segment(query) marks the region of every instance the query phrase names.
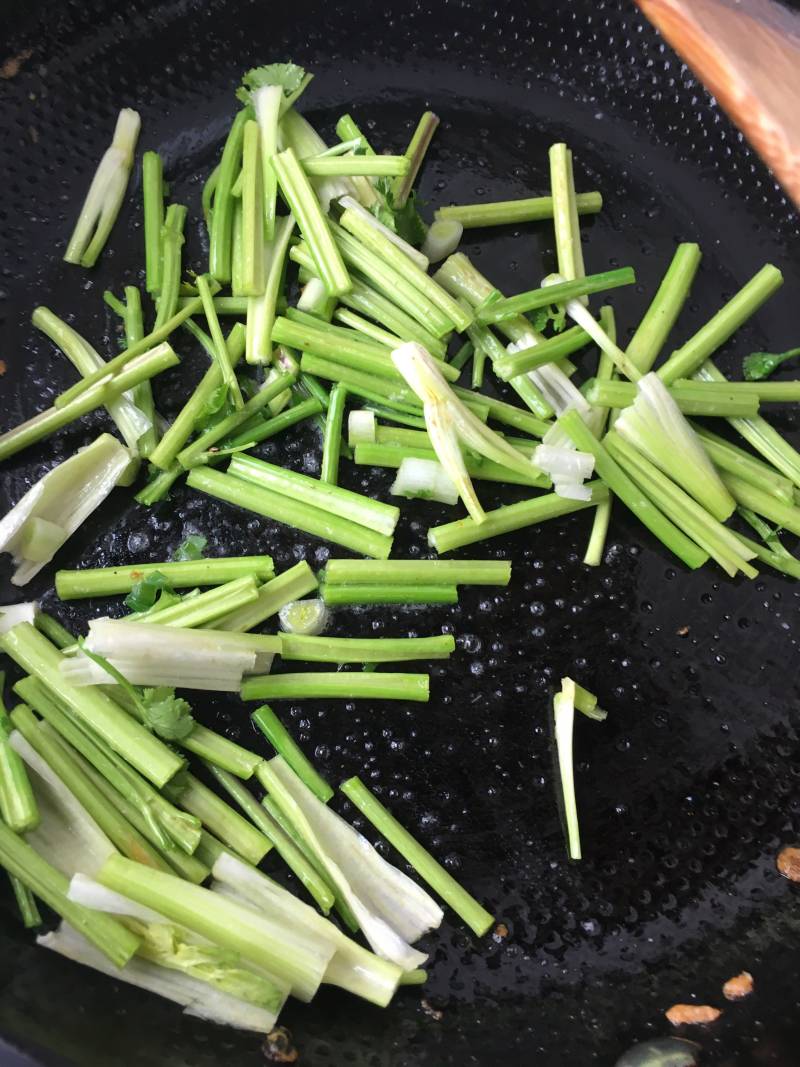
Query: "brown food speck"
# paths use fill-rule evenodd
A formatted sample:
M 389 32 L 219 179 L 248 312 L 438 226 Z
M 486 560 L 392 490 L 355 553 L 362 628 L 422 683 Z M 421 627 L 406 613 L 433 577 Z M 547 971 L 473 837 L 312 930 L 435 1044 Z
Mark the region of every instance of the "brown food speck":
M 5 60 L 0 67 L 0 78 L 9 79 L 16 77 L 25 61 L 32 55 L 32 49 L 25 49 L 16 55 Z
M 505 923 L 498 923 L 495 928 L 492 935 L 493 939 L 498 942 L 506 938 L 509 933 L 509 931 Z
M 678 636 L 684 637 L 690 632 L 690 628 L 687 624 L 679 628 L 676 632 Z
M 7 370 L 7 366 L 4 360 L 0 359 L 0 376 L 4 375 Z
M 795 882 L 800 882 L 800 848 L 788 846 L 781 850 L 777 858 L 776 864 L 779 872 L 788 879 Z
M 285 1027 L 279 1026 L 266 1035 L 263 1046 L 263 1052 L 266 1060 L 277 1063 L 290 1064 L 297 1062 L 299 1058 L 299 1053 L 293 1043 L 292 1033 Z
M 443 1011 L 436 1009 L 425 999 L 421 999 L 420 1005 L 424 1013 L 436 1021 L 440 1021 L 443 1017 Z
M 714 1022 L 721 1014 L 720 1010 L 708 1005 L 676 1004 L 666 1011 L 665 1016 L 673 1026 L 705 1024 Z
M 740 974 L 733 977 L 724 983 L 723 988 L 723 995 L 729 1000 L 738 1000 L 748 996 L 752 993 L 754 985 L 752 976 L 749 972 L 743 971 Z

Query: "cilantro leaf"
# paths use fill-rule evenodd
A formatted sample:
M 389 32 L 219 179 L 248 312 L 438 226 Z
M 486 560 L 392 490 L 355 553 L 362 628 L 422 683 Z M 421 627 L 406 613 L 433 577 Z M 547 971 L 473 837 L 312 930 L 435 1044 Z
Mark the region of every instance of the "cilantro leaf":
M 537 331 L 542 332 L 551 324 L 554 333 L 559 333 L 563 331 L 566 325 L 566 310 L 564 306 L 558 305 L 550 305 L 528 312 L 526 316 Z
M 375 183 L 375 188 L 382 202 L 372 206 L 371 210 L 375 217 L 404 240 L 415 246 L 422 244 L 427 233 L 427 226 L 418 211 L 416 192 L 412 191 L 404 205 L 398 208 L 395 204 L 392 179 L 382 178 Z
M 196 561 L 204 558 L 203 553 L 207 543 L 207 539 L 204 535 L 194 534 L 186 537 L 179 545 L 171 557 L 174 562 L 189 561 Z
M 201 408 L 194 422 L 194 431 L 200 431 L 208 429 L 229 415 L 233 410 L 233 405 L 229 398 L 229 393 L 227 384 L 220 384 L 209 396 Z
M 742 366 L 745 380 L 750 381 L 756 381 L 766 379 L 783 362 L 800 354 L 800 348 L 796 348 L 783 353 L 754 352 L 744 358 Z
M 153 607 L 158 599 L 159 603 L 163 597 L 172 595 L 172 586 L 164 574 L 159 571 L 155 571 L 148 574 L 134 584 L 124 603 L 132 612 L 142 612 L 147 611 Z
M 298 98 L 310 81 L 312 76 L 306 73 L 304 68 L 291 62 L 270 64 L 250 69 L 243 77 L 243 85 L 237 91 L 236 95 L 241 102 L 248 104 L 252 102 L 252 93 L 261 88 L 269 86 L 278 86 L 282 88 L 285 106 L 289 106 Z
M 145 688 L 142 692 L 141 701 L 145 711 L 144 723 L 150 730 L 163 739 L 169 741 L 181 741 L 190 735 L 195 725 L 191 707 L 183 698 L 176 697 L 174 688 L 163 686 L 152 688 Z

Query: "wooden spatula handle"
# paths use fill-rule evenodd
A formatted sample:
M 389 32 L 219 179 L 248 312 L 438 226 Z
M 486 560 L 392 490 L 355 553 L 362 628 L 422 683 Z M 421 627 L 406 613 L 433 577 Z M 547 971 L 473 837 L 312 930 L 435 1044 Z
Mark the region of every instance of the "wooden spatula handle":
M 800 16 L 770 0 L 636 0 L 641 9 L 715 97 L 770 167 L 798 207 L 800 203 Z

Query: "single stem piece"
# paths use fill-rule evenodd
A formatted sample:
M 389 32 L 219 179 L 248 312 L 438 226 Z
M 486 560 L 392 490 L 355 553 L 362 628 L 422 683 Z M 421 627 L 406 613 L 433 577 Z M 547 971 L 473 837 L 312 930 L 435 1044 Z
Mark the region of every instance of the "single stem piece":
M 427 674 L 376 672 L 330 672 L 324 671 L 280 674 L 248 677 L 243 683 L 240 694 L 243 700 L 297 700 L 323 698 L 408 700 L 427 703 L 429 698 L 429 678 Z
M 552 195 L 539 197 L 487 203 L 445 206 L 436 210 L 436 218 L 457 221 L 466 229 L 503 225 L 510 225 L 553 218 L 554 208 Z M 576 194 L 575 201 L 577 210 L 579 215 L 598 213 L 602 208 L 602 195 L 598 192 Z
M 252 364 L 269 362 L 272 356 L 272 334 L 280 288 L 283 277 L 289 242 L 295 225 L 293 215 L 274 220 L 274 235 L 272 241 L 265 247 L 265 281 L 262 295 L 249 298 L 246 305 L 247 323 L 246 360 Z
M 588 566 L 599 566 L 603 558 L 614 498 L 609 494 L 608 498 L 600 503 L 596 508 L 589 539 L 583 561 Z M 611 380 L 615 377 L 616 369 L 613 361 L 601 350 L 598 362 L 597 379 L 601 381 Z M 617 339 L 616 321 L 612 307 L 601 308 L 600 319 L 602 327 L 615 344 Z M 599 438 L 606 428 L 610 413 L 606 410 L 600 414 L 598 424 L 592 429 Z
M 701 259 L 700 247 L 693 243 L 680 243 L 677 248 L 669 267 L 646 313 L 627 347 L 626 355 L 642 374 L 648 373 L 654 365 L 687 299 Z
M 206 468 L 192 468 L 186 481 L 190 487 L 266 517 L 295 527 L 307 533 L 336 542 L 354 551 L 379 558 L 387 558 L 391 550 L 391 537 L 378 533 L 304 502 L 241 479 Z
M 43 920 L 37 906 L 34 895 L 22 881 L 15 876 L 7 872 L 23 925 L 27 929 L 34 929 L 42 925 Z
M 753 485 L 736 475 L 722 473 L 723 481 L 738 504 L 753 511 L 771 521 L 780 527 L 800 536 L 800 507 L 785 504 L 766 491 Z
M 501 357 L 492 365 L 496 374 L 502 381 L 509 381 L 518 376 L 529 372 L 549 363 L 558 362 L 589 344 L 592 339 L 581 326 L 575 326 L 542 342 Z
M 181 782 L 181 791 L 174 799 L 178 805 L 200 820 L 222 843 L 230 847 L 235 853 L 254 865 L 258 865 L 271 847 L 269 839 L 218 796 L 191 774 L 186 774 Z
M 540 308 L 562 303 L 569 299 L 605 291 L 634 283 L 636 279 L 634 270 L 630 267 L 617 269 L 527 291 L 512 297 L 492 301 L 477 310 L 476 315 L 479 321 L 488 324 L 501 322 L 505 319 Z
M 338 472 L 342 438 L 343 419 L 347 395 L 346 387 L 338 383 L 331 391 L 330 400 L 326 419 L 320 475 L 320 481 L 336 486 L 338 482 Z
M 324 803 L 331 799 L 334 791 L 315 769 L 270 707 L 266 703 L 251 714 L 251 718 L 256 727 L 263 733 L 278 755 L 282 756 L 294 772 L 317 797 Z
M 716 383 L 694 382 L 690 380 L 677 380 L 669 388 L 670 393 L 681 411 L 688 415 L 714 417 L 749 417 L 757 414 L 759 405 L 758 393 L 746 388 L 750 383 Z M 592 404 L 603 407 L 625 408 L 633 404 L 637 396 L 636 383 L 619 381 L 599 381 L 595 379 L 585 391 L 586 399 Z M 792 387 L 796 383 L 786 383 Z
M 785 503 L 794 504 L 794 492 L 791 480 L 778 473 L 773 467 L 735 445 L 698 424 L 692 427 L 715 465 L 720 469 L 737 475 L 746 481 L 769 492 Z
M 145 253 L 146 289 L 148 293 L 154 294 L 159 292 L 161 285 L 161 232 L 164 219 L 163 163 L 160 155 L 154 151 L 146 151 L 142 159 L 142 183 Z
M 274 156 L 272 161 L 282 193 L 298 223 L 301 232 L 310 249 L 318 275 L 330 295 L 340 295 L 350 288 L 350 278 L 313 188 L 291 147 Z
M 345 324 L 349 328 L 357 330 L 365 336 L 391 349 L 402 343 L 402 338 L 373 323 L 352 311 L 345 308 L 338 308 L 334 313 L 334 319 Z
M 422 165 L 426 153 L 440 120 L 433 112 L 426 111 L 422 116 L 418 124 L 406 150 L 405 155 L 409 165 L 404 174 L 393 183 L 392 191 L 393 195 L 393 203 L 396 208 L 402 208 L 406 203 Z
M 568 281 L 584 278 L 585 273 L 574 182 L 572 153 L 564 143 L 558 143 L 550 147 L 549 154 L 551 188 L 553 203 L 553 214 L 558 266 L 558 273 Z M 580 303 L 588 303 L 584 296 Z
M 507 484 L 524 485 L 534 487 L 549 487 L 550 479 L 531 464 L 530 472 L 524 474 L 519 471 L 514 471 L 494 461 L 467 453 L 464 457 L 464 465 L 470 478 Z M 437 460 L 436 454 L 429 442 L 423 446 L 400 444 L 356 444 L 354 459 L 356 463 L 371 466 L 379 466 L 397 469 L 405 458 Z
M 155 331 L 162 328 L 166 322 L 170 321 L 177 312 L 182 268 L 182 248 L 184 241 L 183 232 L 187 214 L 186 206 L 171 203 L 167 209 L 162 233 L 161 248 L 162 254 L 159 296 L 156 301 L 157 314 L 154 326 Z
M 34 623 L 35 627 L 59 649 L 75 644 L 76 639 L 74 635 L 61 624 L 57 619 L 45 612 L 39 611 L 36 616 Z
M 601 483 L 596 481 L 589 484 L 593 495 L 589 501 L 581 501 L 570 499 L 551 493 L 486 512 L 484 521 L 479 524 L 469 517 L 429 529 L 427 537 L 429 545 L 441 554 L 446 552 L 534 525 L 538 523 L 592 507 L 607 498 L 607 488 Z
M 214 347 L 213 351 L 214 359 L 219 367 L 222 381 L 227 385 L 230 397 L 235 407 L 241 410 L 244 406 L 244 401 L 231 358 L 213 304 L 212 294 L 206 276 L 199 276 L 196 283 L 202 302 Z
M 143 413 L 152 426 L 138 439 L 138 453 L 144 458 L 149 457 L 156 446 L 159 438 L 158 421 L 150 380 L 143 382 L 133 390 L 134 403 Z M 142 340 L 145 335 L 142 304 L 140 290 L 135 286 L 126 286 L 124 290 L 125 304 L 123 311 L 123 318 L 125 334 L 125 348 L 130 347 Z
M 332 156 L 324 154 L 316 156 L 306 157 L 301 161 L 302 170 L 311 177 L 350 176 L 403 177 L 409 173 L 410 161 L 404 156 L 374 155 L 354 155 Z
M 333 559 L 328 561 L 325 571 L 325 581 L 330 585 L 367 584 L 415 586 L 419 584 L 429 585 L 438 583 L 457 585 L 461 584 L 507 586 L 511 577 L 511 563 L 499 560 L 469 560 L 447 561 L 435 560 L 390 560 L 384 561 Z
M 455 648 L 454 637 L 446 635 L 423 638 L 336 638 L 324 636 L 310 636 L 283 633 L 281 637 L 282 648 L 281 655 L 284 660 L 301 660 L 309 662 L 346 663 L 377 663 L 449 658 Z
M 36 828 L 40 821 L 40 815 L 29 777 L 24 763 L 12 745 L 9 739 L 15 725 L 2 703 L 2 692 L 5 682 L 5 671 L 0 673 L 0 816 L 11 830 L 21 834 Z
M 323 411 L 323 406 L 314 398 L 310 398 L 293 406 L 252 428 L 247 428 L 242 431 L 229 442 L 229 449 L 234 450 L 247 446 L 252 446 L 279 434 L 291 426 Z
M 119 112 L 111 144 L 104 154 L 96 170 L 63 258 L 67 262 L 89 268 L 93 266 L 104 246 L 118 215 L 125 195 L 132 166 L 141 123 L 139 113 L 126 107 Z
M 136 583 L 154 573 L 161 573 L 172 588 L 192 588 L 196 586 L 219 586 L 239 578 L 251 576 L 266 582 L 274 576 L 272 556 L 257 555 L 171 562 L 139 563 L 122 566 L 57 571 L 55 582 L 57 595 L 63 600 L 115 595 L 130 592 Z
M 213 298 L 214 306 L 218 316 L 239 316 L 243 317 L 247 314 L 248 301 L 247 297 L 219 296 L 218 295 Z M 181 295 L 178 301 L 178 309 L 181 310 L 196 297 L 185 295 Z
M 377 583 L 337 585 L 324 583 L 321 588 L 322 596 L 326 605 L 337 606 L 392 604 L 417 605 L 428 604 L 458 604 L 458 589 L 456 585 L 438 584 L 398 585 Z
M 595 471 L 608 487 L 640 520 L 660 540 L 692 569 L 700 568 L 707 558 L 707 554 L 703 551 L 680 530 L 644 495 L 603 446 L 593 435 L 576 411 L 570 410 L 560 417 L 557 424 L 563 428 L 579 451 L 590 452 L 595 458 Z
M 254 576 L 250 574 L 237 578 L 192 597 L 185 597 L 177 603 L 165 608 L 136 613 L 127 617 L 126 621 L 142 621 L 165 626 L 186 628 L 207 627 L 217 619 L 257 599 L 257 586 Z
M 340 298 L 342 304 L 373 319 L 394 335 L 406 340 L 414 340 L 421 344 L 436 358 L 445 358 L 446 346 L 443 341 L 418 323 L 414 318 L 402 310 L 391 300 L 354 276 L 351 290 Z
M 244 127 L 250 116 L 249 109 L 242 109 L 235 117 L 224 146 L 214 192 L 214 207 L 211 224 L 209 246 L 209 273 L 221 284 L 228 284 L 231 280 L 233 216 L 236 200 L 232 194 L 232 189 L 241 167 Z
M 664 383 L 669 384 L 679 378 L 687 378 L 693 375 L 711 355 L 733 335 L 783 283 L 783 275 L 774 265 L 767 264 L 736 294 L 688 341 L 673 353 L 657 372 Z
M 242 273 L 241 294 L 250 297 L 256 297 L 264 293 L 265 283 L 265 206 L 259 126 L 256 121 L 250 120 L 244 125 L 242 157 L 242 190 L 241 194 L 242 216 Z
M 345 795 L 362 813 L 379 833 L 397 850 L 416 872 L 457 914 L 478 936 L 484 936 L 493 925 L 494 917 L 467 892 L 423 846 L 419 844 L 374 795 L 356 776 L 343 782 L 340 788 Z

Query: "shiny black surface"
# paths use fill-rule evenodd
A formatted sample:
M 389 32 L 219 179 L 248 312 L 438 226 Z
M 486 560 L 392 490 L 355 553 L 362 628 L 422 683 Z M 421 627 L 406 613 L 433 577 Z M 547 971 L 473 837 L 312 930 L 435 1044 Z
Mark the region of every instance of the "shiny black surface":
M 480 546 L 472 554 L 515 561 L 508 591 L 465 589 L 458 608 L 338 613 L 336 632 L 395 635 L 453 630 L 459 651 L 450 663 L 433 666 L 430 705 L 311 703 L 281 710 L 331 781 L 359 772 L 509 929 L 508 938 L 477 942 L 451 917 L 429 942 L 431 978 L 424 991 L 405 989 L 386 1012 L 325 989 L 311 1007 L 293 1004 L 284 1013 L 305 1064 L 409 1067 L 454 1064 L 610 1065 L 631 1043 L 670 1031 L 662 1012 L 679 999 L 722 1005 L 721 983 L 744 967 L 755 975 L 756 994 L 698 1032 L 704 1063 L 741 1066 L 798 1063 L 798 894 L 773 868 L 778 847 L 798 837 L 797 596 L 793 582 L 771 574 L 732 583 L 710 567 L 689 575 L 617 507 L 605 565 L 592 571 L 580 564 L 591 520 L 588 512 Z M 584 228 L 588 269 L 633 264 L 640 284 L 612 294 L 623 340 L 637 323 L 678 239 L 700 241 L 704 264 L 674 339 L 683 340 L 767 259 L 785 270 L 786 286 L 725 349 L 721 364 L 732 369 L 752 349 L 797 345 L 797 217 L 714 104 L 627 3 L 424 4 L 98 3 L 1 5 L 0 37 L 9 55 L 33 48 L 17 77 L 0 82 L 0 246 L 3 427 L 29 416 L 75 377 L 66 362 L 28 323 L 32 307 L 45 302 L 110 354 L 117 345 L 101 291 L 140 281 L 143 262 L 138 179 L 97 269 L 89 274 L 59 260 L 82 197 L 120 105 L 136 106 L 144 119 L 140 147 L 161 150 L 175 198 L 191 206 L 186 264 L 204 262 L 199 190 L 218 154 L 241 70 L 289 56 L 317 72 L 302 109 L 328 138 L 338 115 L 349 109 L 381 148 L 401 151 L 420 112 L 430 106 L 443 117 L 420 186 L 427 205 L 528 195 L 547 190 L 547 146 L 562 137 L 574 148 L 578 187 L 601 189 L 607 207 Z M 249 1067 L 263 1062 L 258 1040 L 182 1018 L 176 1008 L 50 956 L 19 929 L 6 896 L 0 898 L 0 1033 L 42 1063 Z M 280 568 L 302 558 L 324 563 L 326 545 L 177 488 L 171 501 L 148 512 L 120 489 L 55 560 L 60 567 L 163 557 L 189 532 L 203 531 L 213 554 L 269 550 Z M 586 860 L 567 864 L 556 808 L 547 722 L 547 692 L 567 672 L 594 690 L 611 713 L 606 724 L 576 723 L 577 783 Z M 553 247 L 547 224 L 469 234 L 465 246 L 485 273 L 509 293 L 530 287 L 551 267 Z M 30 481 L 107 425 L 99 414 L 3 466 L 4 505 L 17 500 Z M 201 369 L 203 357 L 181 336 L 185 366 L 158 379 L 157 404 L 169 416 Z M 425 553 L 425 528 L 448 515 L 442 506 L 404 507 L 395 555 Z M 320 455 L 315 434 L 292 432 L 263 448 L 264 456 L 313 473 Z M 56 605 L 50 566 L 28 587 L 70 625 L 107 610 L 107 603 Z M 241 703 L 199 698 L 198 715 L 251 738 Z M 385 494 L 392 476 L 344 465 L 345 484 Z M 514 500 L 514 492 L 480 486 L 485 502 Z M 437 1020 L 421 1005 L 421 995 L 443 1015 Z

